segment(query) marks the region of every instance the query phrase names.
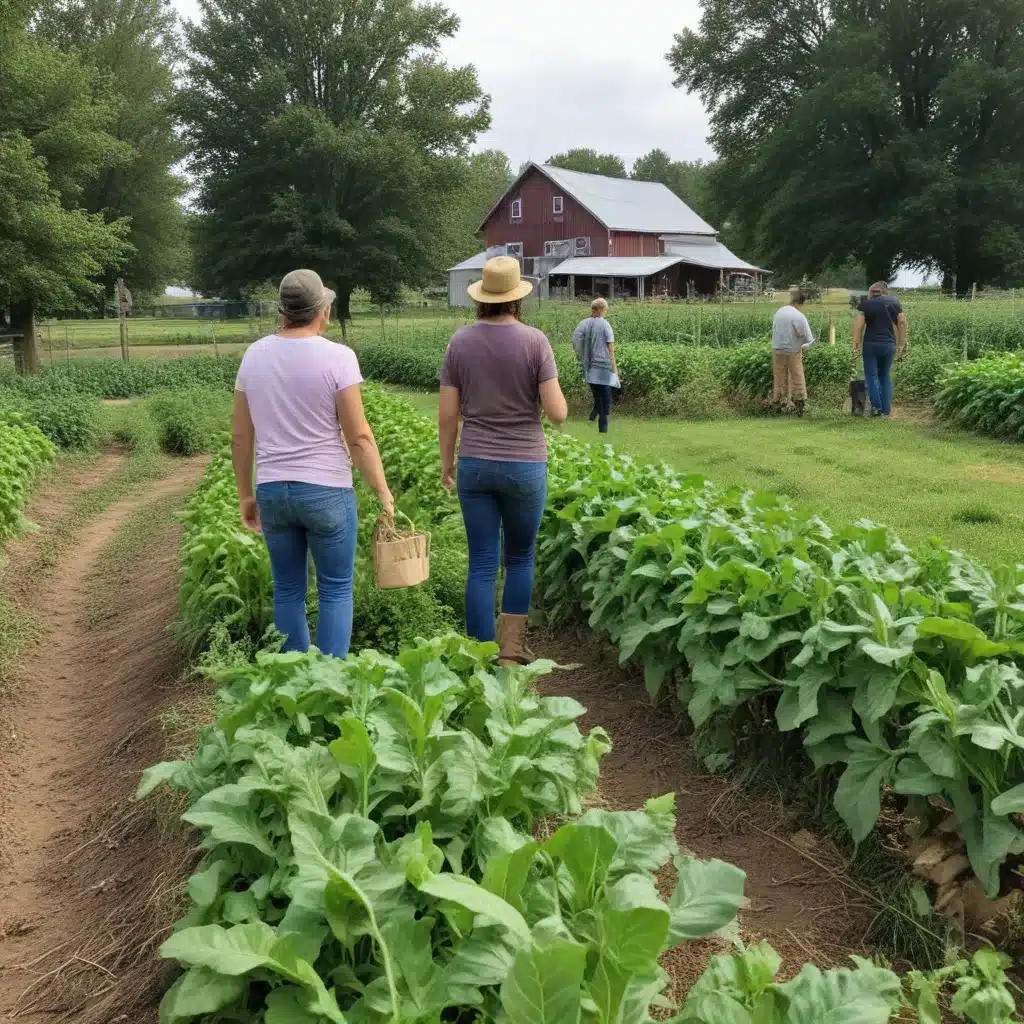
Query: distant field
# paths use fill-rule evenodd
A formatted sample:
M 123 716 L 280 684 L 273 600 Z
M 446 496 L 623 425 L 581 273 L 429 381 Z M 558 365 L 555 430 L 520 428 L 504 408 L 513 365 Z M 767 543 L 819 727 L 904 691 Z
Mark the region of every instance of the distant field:
M 785 297 L 779 293 L 773 301 L 735 301 L 721 305 L 713 303 L 615 303 L 608 316 L 620 344 L 676 344 L 724 347 L 767 338 L 774 312 Z M 972 358 L 990 350 L 1024 350 L 1024 326 L 1015 298 L 979 299 L 974 303 L 930 295 L 903 299 L 911 323 L 911 345 L 940 344 L 965 349 Z M 132 350 L 169 346 L 161 355 L 173 355 L 183 348 L 196 352 L 248 343 L 275 329 L 275 320 L 266 317 L 227 321 L 137 318 L 128 320 L 129 345 Z M 350 337 L 357 341 L 384 339 L 395 343 L 441 341 L 473 317 L 471 310 L 436 307 L 383 318 L 361 315 L 348 325 Z M 46 359 L 103 349 L 119 350 L 120 340 L 117 320 L 48 321 L 39 328 L 41 353 Z M 524 319 L 544 331 L 552 341 L 568 341 L 579 321 L 589 314 L 587 303 L 537 302 L 530 300 L 524 310 Z M 827 340 L 831 323 L 841 344 L 849 341 L 854 315 L 845 292 L 833 292 L 805 308 L 818 340 Z M 338 325 L 332 325 L 331 336 L 340 336 Z

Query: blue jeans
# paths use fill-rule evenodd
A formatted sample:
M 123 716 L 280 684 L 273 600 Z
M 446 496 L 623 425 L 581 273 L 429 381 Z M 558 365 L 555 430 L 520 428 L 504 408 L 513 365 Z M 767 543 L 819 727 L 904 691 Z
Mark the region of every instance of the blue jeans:
M 547 489 L 547 463 L 518 463 L 460 457 L 458 464 L 458 492 L 464 519 L 469 551 L 469 574 L 466 591 L 466 622 L 468 635 L 480 641 L 495 640 L 495 593 L 501 550 L 502 532 L 504 536 L 504 563 L 506 575 L 501 612 L 513 615 L 528 615 L 533 590 L 535 545 L 545 505 Z
M 356 496 L 351 488 L 335 488 L 300 482 L 274 482 L 258 485 L 256 493 L 262 529 L 269 553 L 274 584 L 275 627 L 286 637 L 284 651 L 307 651 L 311 645 L 306 610 L 308 583 L 308 557 L 311 552 L 316 571 L 319 606 L 316 646 L 324 653 L 341 658 L 347 657 L 351 641 L 353 614 L 353 579 L 357 534 Z
M 891 415 L 893 388 L 891 370 L 898 351 L 894 342 L 865 341 L 863 347 L 863 359 L 865 374 L 865 380 L 873 409 L 878 413 L 887 416 Z

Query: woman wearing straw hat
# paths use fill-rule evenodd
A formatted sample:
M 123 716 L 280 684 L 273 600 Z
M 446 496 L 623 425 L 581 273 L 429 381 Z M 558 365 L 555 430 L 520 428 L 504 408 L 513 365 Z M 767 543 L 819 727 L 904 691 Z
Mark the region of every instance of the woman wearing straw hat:
M 279 332 L 254 343 L 245 353 L 237 376 L 233 423 L 233 460 L 244 525 L 265 537 L 273 575 L 275 627 L 286 637 L 284 651 L 306 651 L 311 646 L 306 611 L 308 557 L 311 552 L 317 575 L 319 610 L 316 645 L 325 654 L 346 657 L 350 645 L 353 617 L 353 580 L 357 527 L 356 501 L 352 485 L 352 464 L 375 491 L 387 514 L 393 515 L 394 507 L 373 434 L 364 415 L 360 389 L 362 378 L 355 353 L 323 337 L 335 296 L 312 269 L 289 273 L 280 284 Z M 256 489 L 252 486 L 255 457 Z
M 532 658 L 526 646 L 526 631 L 534 578 L 534 552 L 547 492 L 547 449 L 540 411 L 555 425 L 563 424 L 569 415 L 549 341 L 543 333 L 520 322 L 521 300 L 532 291 L 532 284 L 522 281 L 518 260 L 501 256 L 485 263 L 482 280 L 467 289 L 477 308 L 477 322 L 458 331 L 450 341 L 441 372 L 439 427 L 443 485 L 450 489 L 456 485 L 456 443 L 459 447 L 457 483 L 469 548 L 469 575 L 466 591 L 466 622 L 469 635 L 481 641 L 499 640 L 501 665 L 522 664 Z M 500 620 L 495 629 L 495 591 L 504 534 L 505 583 Z

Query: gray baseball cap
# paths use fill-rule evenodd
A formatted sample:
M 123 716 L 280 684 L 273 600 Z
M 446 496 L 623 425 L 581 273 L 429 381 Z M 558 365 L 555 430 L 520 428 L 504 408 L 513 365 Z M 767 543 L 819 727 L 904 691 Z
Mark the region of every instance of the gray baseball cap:
M 325 287 L 320 277 L 315 271 L 308 269 L 300 269 L 289 273 L 281 281 L 279 293 L 279 311 L 284 315 L 297 321 L 312 320 L 326 305 L 333 304 L 336 294 Z

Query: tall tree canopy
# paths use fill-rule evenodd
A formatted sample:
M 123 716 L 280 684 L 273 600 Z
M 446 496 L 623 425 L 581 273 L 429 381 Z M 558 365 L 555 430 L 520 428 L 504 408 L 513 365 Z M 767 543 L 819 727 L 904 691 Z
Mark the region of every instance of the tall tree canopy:
M 35 21 L 35 33 L 63 50 L 72 52 L 93 69 L 113 108 L 112 134 L 131 149 L 124 159 L 104 168 L 83 192 L 82 202 L 88 210 L 102 213 L 107 220 L 128 219 L 134 253 L 120 270 L 133 292 L 162 292 L 165 284 L 180 281 L 187 270 L 185 220 L 179 201 L 186 185 L 171 170 L 184 156 L 184 147 L 175 134 L 171 111 L 175 66 L 180 57 L 176 17 L 167 0 L 42 0 Z M 117 274 L 111 270 L 103 277 L 104 294 L 110 297 Z
M 483 220 L 515 180 L 507 153 L 495 150 L 485 150 L 466 157 L 465 185 L 452 197 L 447 208 L 439 213 L 436 219 L 442 250 L 442 265 L 449 267 L 480 251 L 481 246 L 478 231 Z
M 664 150 L 655 149 L 634 161 L 631 177 L 637 180 L 663 183 L 682 200 L 703 216 L 709 216 L 708 209 L 712 201 L 709 179 L 712 165 L 700 160 L 694 161 L 674 161 Z
M 131 253 L 125 220 L 106 221 L 101 214 L 89 213 L 83 202 L 85 193 L 103 171 L 124 161 L 131 152 L 109 132 L 116 113 L 92 71 L 72 54 L 63 53 L 28 32 L 28 7 L 8 4 L 0 21 L 0 191 L 0 312 L 8 310 L 13 328 L 24 334 L 23 365 L 31 371 L 39 362 L 33 334 L 36 311 L 65 309 L 96 293 L 94 279 L 122 263 Z
M 760 258 L 779 267 L 811 273 L 852 260 L 865 266 L 871 278 L 889 278 L 899 264 L 940 271 L 963 290 L 1024 269 L 1024 53 L 1024 5 L 1015 0 L 799 0 L 780 6 L 770 0 L 702 0 L 700 30 L 680 33 L 669 56 L 680 86 L 700 94 L 711 113 L 712 141 L 722 158 L 714 176 L 719 196 L 745 237 L 756 240 Z
M 437 56 L 440 43 L 455 33 L 459 21 L 440 4 L 406 0 L 201 0 L 203 21 L 186 29 L 190 50 L 179 106 L 199 183 L 197 246 L 198 284 L 208 293 L 238 292 L 301 265 L 316 269 L 338 292 L 340 317 L 347 320 L 352 290 L 364 286 L 378 302 L 392 301 L 403 284 L 418 284 L 440 263 L 444 249 L 435 218 L 466 183 L 468 143 L 489 124 L 488 104 L 472 67 L 449 68 Z
M 621 158 L 613 154 L 601 154 L 591 148 L 575 148 L 549 158 L 548 165 L 581 172 L 620 178 L 627 178 L 626 166 Z

